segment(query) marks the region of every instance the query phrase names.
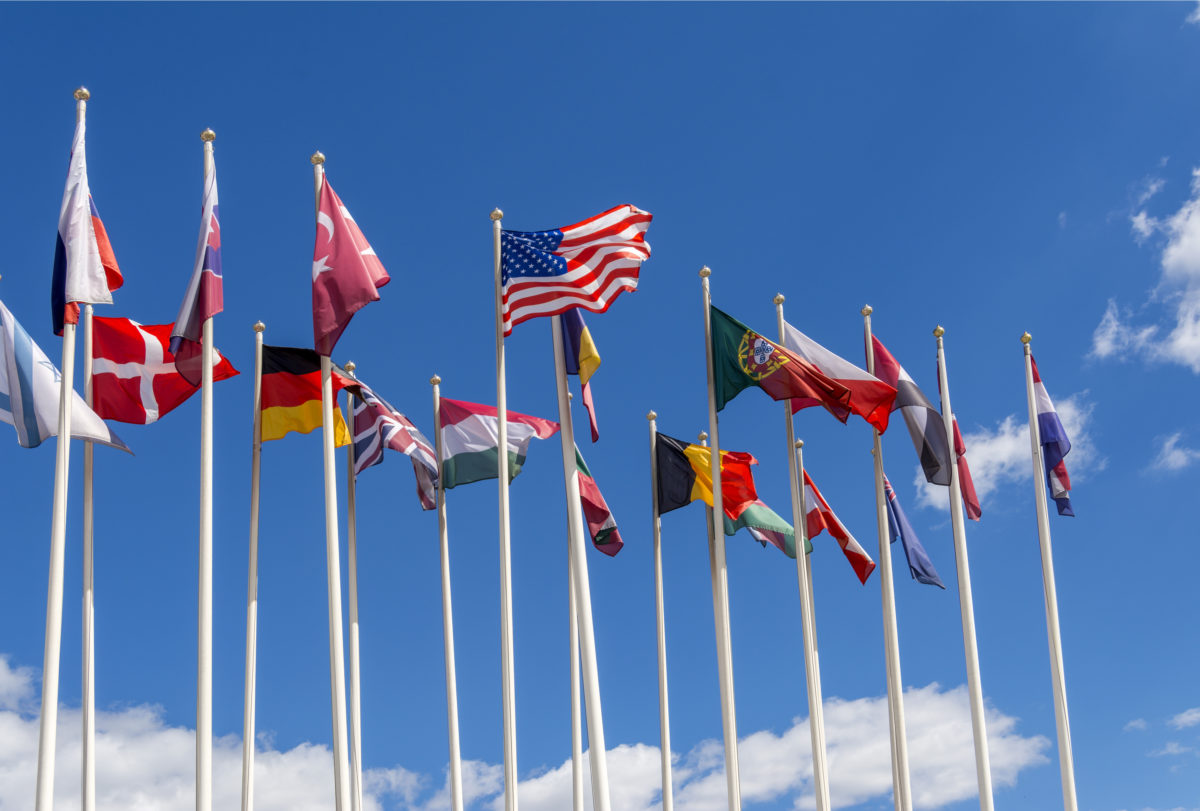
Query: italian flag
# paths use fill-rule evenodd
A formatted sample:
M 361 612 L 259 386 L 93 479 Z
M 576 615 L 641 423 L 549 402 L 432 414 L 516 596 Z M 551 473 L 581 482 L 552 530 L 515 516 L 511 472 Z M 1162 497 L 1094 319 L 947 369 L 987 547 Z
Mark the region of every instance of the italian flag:
M 498 431 L 499 423 L 497 407 L 443 398 L 439 401 L 442 437 L 442 461 L 444 488 L 449 489 L 458 485 L 498 477 Z M 534 438 L 545 439 L 555 434 L 560 428 L 556 422 L 511 411 L 507 411 L 507 449 L 510 482 L 519 472 L 525 460 L 530 441 Z

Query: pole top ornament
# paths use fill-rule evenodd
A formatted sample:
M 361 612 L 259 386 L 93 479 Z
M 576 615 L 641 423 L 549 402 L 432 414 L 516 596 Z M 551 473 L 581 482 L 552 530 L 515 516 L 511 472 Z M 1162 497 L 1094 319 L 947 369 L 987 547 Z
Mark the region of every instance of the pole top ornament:
M 1027 346 L 1031 341 L 1032 335 L 1027 331 L 1022 334 L 1020 341 Z
M 323 164 L 325 161 L 325 155 L 318 150 L 314 152 L 309 161 L 315 166 Z
M 344 367 L 347 372 L 353 373 L 356 368 L 356 364 L 352 361 L 347 361 Z
M 778 292 L 773 298 L 773 302 L 777 305 L 782 304 L 786 300 L 784 294 Z
M 712 271 L 708 266 L 703 266 L 698 273 L 701 278 L 706 278 L 710 276 Z
M 935 337 L 940 338 L 944 335 L 945 331 L 941 325 L 939 325 L 934 329 L 933 333 Z
M 804 440 L 796 440 L 795 443 L 795 449 L 799 449 L 803 448 L 804 444 Z
M 698 440 L 702 442 L 706 441 L 708 438 L 708 434 L 705 430 L 698 433 Z
M 430 379 L 430 383 L 435 386 L 440 384 L 441 380 L 440 375 L 434 374 Z
M 652 410 L 648 412 L 646 416 L 649 421 L 653 421 L 658 417 L 655 411 Z
M 494 221 L 498 221 L 502 219 L 504 215 L 502 210 L 498 208 L 494 208 L 490 214 L 490 219 Z
M 261 320 L 256 322 L 253 326 L 253 330 L 257 333 L 261 333 L 265 331 L 265 324 Z
M 74 98 L 77 100 L 88 100 L 90 97 L 90 93 L 86 87 L 81 86 L 74 91 Z
M 214 131 L 210 128 L 206 128 L 200 135 L 202 141 L 207 142 L 211 142 L 215 140 L 216 135 Z
M 862 316 L 870 316 L 873 312 L 873 308 L 868 304 L 863 306 L 860 312 Z

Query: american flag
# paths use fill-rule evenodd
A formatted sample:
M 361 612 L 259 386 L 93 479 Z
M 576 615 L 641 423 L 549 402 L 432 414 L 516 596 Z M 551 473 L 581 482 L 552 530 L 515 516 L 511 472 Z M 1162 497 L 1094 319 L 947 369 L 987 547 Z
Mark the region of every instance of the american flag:
M 630 205 L 622 205 L 576 224 L 559 229 L 536 232 L 503 231 L 501 237 L 504 335 L 511 334 L 513 326 L 534 317 L 556 315 L 577 307 L 593 312 L 604 312 L 623 290 L 636 290 L 640 265 L 651 253 L 644 236 L 653 215 Z
M 385 447 L 402 452 L 410 457 L 417 481 L 418 495 L 423 509 L 432 511 L 436 506 L 437 463 L 434 448 L 409 419 L 379 397 L 365 384 L 358 383 L 353 414 L 354 432 L 355 477 L 367 468 L 382 463 Z

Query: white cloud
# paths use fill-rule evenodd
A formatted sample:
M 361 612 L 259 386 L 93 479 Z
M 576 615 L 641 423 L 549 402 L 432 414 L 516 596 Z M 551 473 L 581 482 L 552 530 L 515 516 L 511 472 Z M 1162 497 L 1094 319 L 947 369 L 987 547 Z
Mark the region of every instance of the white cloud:
M 1060 211 L 1057 217 L 1058 225 L 1060 229 L 1065 229 L 1067 225 L 1068 216 L 1066 211 Z
M 1170 741 L 1160 750 L 1155 750 L 1148 753 L 1151 757 L 1174 756 L 1190 753 L 1195 751 L 1193 747 L 1182 745 L 1178 742 Z
M 1141 183 L 1136 197 L 1135 206 L 1139 207 L 1145 205 L 1149 200 L 1160 192 L 1166 183 L 1165 179 L 1159 177 L 1147 176 Z
M 1123 728 L 1123 732 L 1138 731 L 1145 731 L 1148 727 L 1147 722 L 1141 718 L 1130 720 Z
M 1198 0 L 1196 8 L 1191 11 L 1185 21 L 1189 23 L 1200 25 L 1200 0 Z
M 1140 244 L 1155 232 L 1159 226 L 1158 221 L 1150 216 L 1143 210 L 1136 213 L 1130 219 L 1132 232 L 1134 232 L 1136 241 Z
M 1182 433 L 1178 432 L 1160 439 L 1159 451 L 1151 465 L 1151 469 L 1173 472 L 1184 469 L 1200 459 L 1200 450 L 1181 446 L 1179 444 L 1182 438 Z M 1189 711 L 1196 714 L 1196 723 L 1200 723 L 1200 708 Z
M 1168 722 L 1171 726 L 1177 729 L 1181 729 L 1193 726 L 1200 725 L 1200 707 L 1191 708 L 1171 718 Z

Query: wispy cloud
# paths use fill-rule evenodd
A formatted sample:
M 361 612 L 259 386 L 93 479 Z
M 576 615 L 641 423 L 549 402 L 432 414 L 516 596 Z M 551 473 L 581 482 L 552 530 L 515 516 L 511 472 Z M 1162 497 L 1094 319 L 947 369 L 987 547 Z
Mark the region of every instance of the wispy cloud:
M 1179 729 L 1200 725 L 1200 707 L 1188 709 L 1169 719 L 1168 723 L 1174 728 Z
M 1123 730 L 1124 732 L 1137 731 L 1145 731 L 1148 727 L 1147 723 L 1143 718 L 1138 718 L 1130 721 L 1124 725 Z
M 1186 19 L 1187 24 L 1188 23 L 1200 25 L 1200 0 L 1198 0 L 1197 5 L 1189 14 Z
M 1166 743 L 1162 749 L 1149 752 L 1148 755 L 1152 757 L 1176 756 L 1195 752 L 1194 748 L 1190 746 L 1186 746 L 1174 741 L 1171 741 Z
M 1159 439 L 1159 451 L 1150 466 L 1153 470 L 1172 472 L 1183 470 L 1200 459 L 1200 450 L 1179 445 L 1182 439 L 1181 431 Z M 1200 723 L 1200 708 L 1188 711 L 1196 714 L 1196 723 Z

